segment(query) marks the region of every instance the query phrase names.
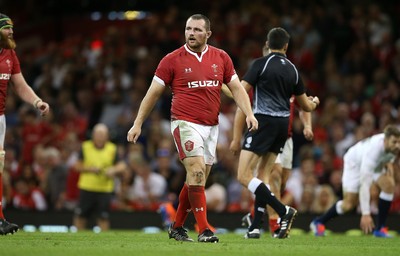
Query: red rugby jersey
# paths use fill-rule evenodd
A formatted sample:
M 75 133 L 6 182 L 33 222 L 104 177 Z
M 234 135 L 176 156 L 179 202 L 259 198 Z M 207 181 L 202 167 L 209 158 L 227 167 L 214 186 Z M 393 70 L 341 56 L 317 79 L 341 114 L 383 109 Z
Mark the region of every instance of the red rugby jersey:
M 14 50 L 8 49 L 0 49 L 0 115 L 3 115 L 5 110 L 5 105 L 7 93 L 7 89 L 9 81 L 11 77 L 11 75 L 16 74 L 21 72 L 20 68 L 20 64 L 17 56 Z
M 192 51 L 185 45 L 165 56 L 161 61 L 156 70 L 154 79 L 164 85 L 170 86 L 172 93 L 171 120 L 183 120 L 204 125 L 214 125 L 218 124 L 218 116 L 220 109 L 220 95 L 221 87 L 223 83 L 227 84 L 237 77 L 236 71 L 234 69 L 232 61 L 228 54 L 223 50 L 207 45 L 205 49 L 202 53 L 196 53 Z

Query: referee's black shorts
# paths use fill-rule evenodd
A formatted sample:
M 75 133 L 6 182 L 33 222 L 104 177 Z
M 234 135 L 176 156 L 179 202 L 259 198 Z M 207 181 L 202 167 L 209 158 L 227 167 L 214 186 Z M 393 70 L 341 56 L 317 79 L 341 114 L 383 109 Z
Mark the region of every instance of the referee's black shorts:
M 75 210 L 75 214 L 81 217 L 88 218 L 94 215 L 98 218 L 104 219 L 108 219 L 111 205 L 112 193 L 100 192 L 94 192 L 80 189 L 79 199 L 78 206 Z
M 257 131 L 253 132 L 247 132 L 244 139 L 242 149 L 246 150 L 251 151 L 259 155 L 264 155 L 269 152 L 272 152 L 278 154 L 282 152 L 283 148 L 288 136 L 289 117 L 276 117 L 258 114 L 255 115 L 255 116 L 259 123 L 259 127 Z

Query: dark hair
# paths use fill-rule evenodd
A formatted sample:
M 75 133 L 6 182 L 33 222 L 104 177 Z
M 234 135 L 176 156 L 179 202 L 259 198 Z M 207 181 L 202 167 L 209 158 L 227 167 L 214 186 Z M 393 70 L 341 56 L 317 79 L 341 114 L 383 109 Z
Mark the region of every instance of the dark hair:
M 267 36 L 268 40 L 269 48 L 271 49 L 278 50 L 283 49 L 285 45 L 289 42 L 290 36 L 286 30 L 280 27 L 278 27 L 270 30 Z
M 210 21 L 209 18 L 202 14 L 195 14 L 191 16 L 187 19 L 200 20 L 204 20 L 205 22 L 205 27 L 206 31 L 210 31 L 211 29 Z
M 388 138 L 392 136 L 399 137 L 400 137 L 400 130 L 394 125 L 387 125 L 384 129 L 385 138 Z

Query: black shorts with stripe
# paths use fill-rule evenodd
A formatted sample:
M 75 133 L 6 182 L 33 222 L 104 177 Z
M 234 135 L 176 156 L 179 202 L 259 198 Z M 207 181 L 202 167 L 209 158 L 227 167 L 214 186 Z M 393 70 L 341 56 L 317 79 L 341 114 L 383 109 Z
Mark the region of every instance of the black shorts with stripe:
M 288 136 L 289 117 L 276 117 L 258 114 L 255 115 L 255 116 L 259 123 L 259 127 L 257 131 L 253 132 L 246 132 L 243 143 L 242 149 L 246 150 L 251 151 L 259 155 L 263 155 L 269 152 L 272 152 L 278 154 L 282 152 L 283 148 Z

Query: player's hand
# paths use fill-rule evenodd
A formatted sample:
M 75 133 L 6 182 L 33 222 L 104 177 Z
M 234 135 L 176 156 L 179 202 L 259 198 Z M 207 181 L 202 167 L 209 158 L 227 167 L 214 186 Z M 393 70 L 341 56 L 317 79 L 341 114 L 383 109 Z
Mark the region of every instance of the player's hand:
M 232 140 L 230 144 L 230 148 L 229 146 L 231 153 L 232 151 L 233 155 L 238 155 L 241 149 L 240 140 Z
M 364 234 L 372 233 L 373 230 L 375 226 L 372 218 L 371 215 L 362 215 L 360 223 L 360 227 Z
M 246 118 L 246 123 L 248 128 L 250 132 L 252 131 L 256 131 L 258 128 L 258 120 L 254 117 L 256 116 L 252 115 L 247 117 Z
M 320 101 L 318 97 L 316 96 L 308 96 L 308 99 L 316 104 L 316 108 L 320 103 Z
M 311 127 L 306 126 L 305 128 L 304 126 L 303 133 L 304 137 L 309 141 L 312 141 L 313 139 L 313 137 L 314 135 Z
M 127 141 L 130 142 L 136 143 L 139 136 L 140 136 L 141 132 L 141 127 L 136 125 L 133 125 L 130 129 L 127 134 Z
M 40 112 L 41 116 L 46 116 L 49 112 L 50 108 L 48 103 L 41 101 L 39 102 L 38 102 L 36 106 L 37 106 L 37 108 Z

